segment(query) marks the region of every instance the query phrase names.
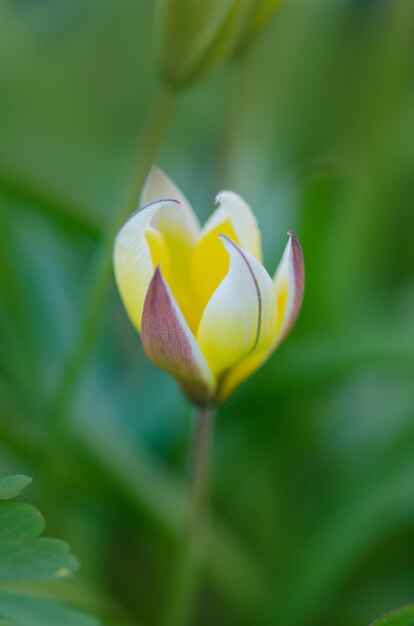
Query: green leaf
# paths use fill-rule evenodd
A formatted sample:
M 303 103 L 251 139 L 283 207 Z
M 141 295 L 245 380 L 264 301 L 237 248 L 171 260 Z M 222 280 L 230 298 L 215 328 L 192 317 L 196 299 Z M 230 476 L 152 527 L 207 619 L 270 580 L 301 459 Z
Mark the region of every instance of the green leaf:
M 69 553 L 69 547 L 63 542 L 58 540 L 38 537 L 44 531 L 44 520 L 40 513 L 32 506 L 21 502 L 0 502 L 0 583 L 43 581 L 51 580 L 67 576 L 77 569 L 78 563 L 75 557 Z
M 8 626 L 97 626 L 101 623 L 95 618 L 61 604 L 45 599 L 7 592 L 0 591 L 0 620 L 0 624 L 4 624 Z
M 376 622 L 371 626 L 414 626 L 414 605 L 410 605 L 394 613 L 388 615 L 382 618 Z
M 14 475 L 0 479 L 0 508 L 0 584 L 22 582 L 48 581 L 68 576 L 79 567 L 77 560 L 70 552 L 68 545 L 59 540 L 40 537 L 45 525 L 43 517 L 36 508 L 25 503 L 9 500 L 17 495 L 31 482 L 31 478 L 23 475 Z M 18 594 L 0 589 L 0 626 L 97 626 L 101 623 L 97 619 L 48 599 Z
M 14 498 L 20 494 L 22 490 L 26 488 L 33 480 L 29 477 L 21 474 L 18 474 L 0 478 L 0 500 L 8 500 Z

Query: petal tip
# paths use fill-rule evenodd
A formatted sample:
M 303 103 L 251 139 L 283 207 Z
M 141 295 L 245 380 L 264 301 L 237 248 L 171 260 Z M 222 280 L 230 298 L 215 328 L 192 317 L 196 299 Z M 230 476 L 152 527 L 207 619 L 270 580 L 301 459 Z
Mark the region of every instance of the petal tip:
M 145 197 L 145 191 L 150 184 L 152 179 L 157 177 L 163 180 L 168 182 L 170 187 L 175 185 L 169 178 L 165 172 L 156 164 L 152 164 L 147 173 L 142 189 L 141 197 Z M 176 202 L 181 203 L 178 199 L 166 198 L 167 199 Z M 148 204 L 152 204 L 153 200 L 152 202 L 145 202 L 142 208 L 145 208 Z M 173 191 L 170 188 L 169 191 Z
M 164 292 L 168 294 L 168 289 L 167 284 L 163 275 L 160 264 L 158 264 L 155 269 L 147 291 L 144 304 L 144 309 L 147 302 L 149 303 L 152 297 L 153 305 L 155 305 L 157 301 L 159 304 L 159 298 L 164 296 Z M 144 331 L 144 327 L 142 330 Z
M 161 199 L 150 202 L 144 205 L 139 207 L 129 215 L 120 228 L 118 234 L 123 228 L 127 224 L 138 214 L 158 204 L 166 204 L 171 203 L 180 205 L 181 204 L 178 200 L 171 198 L 164 198 L 166 199 Z
M 150 167 L 148 171 L 146 179 L 151 175 L 156 173 L 160 173 L 164 174 L 163 170 L 156 164 L 154 162 Z
M 161 168 L 154 164 L 153 164 L 148 171 L 144 183 L 142 187 L 139 204 L 143 208 L 149 204 L 151 204 L 159 199 L 170 199 L 181 204 L 185 201 L 180 191 L 172 181 Z
M 303 253 L 302 247 L 298 239 L 293 231 L 289 231 L 288 234 L 289 235 L 292 248 L 292 252 L 294 259 L 294 263 L 296 263 L 297 267 L 296 269 L 300 271 L 300 273 L 304 274 L 304 270 Z
M 152 177 L 162 171 L 160 169 L 156 164 L 152 164 L 149 168 L 145 177 L 144 183 L 143 185 L 143 189 L 145 188 L 151 178 Z
M 218 237 L 223 244 L 226 249 L 228 250 L 228 244 L 241 252 L 240 248 L 239 247 L 234 240 L 233 240 L 228 236 L 224 234 L 219 234 Z
M 221 204 L 220 203 L 225 195 L 231 193 L 233 193 L 227 190 L 222 190 L 215 194 L 214 201 L 215 205 Z
M 228 236 L 222 233 L 221 232 L 218 236 L 219 239 L 224 242 L 228 242 L 232 241 Z
M 296 269 L 300 271 L 298 272 L 304 274 L 303 252 L 302 247 L 297 237 L 293 231 L 288 231 L 287 234 L 289 237 L 288 251 L 290 246 L 289 257 L 290 255 L 292 259 L 295 266 L 296 264 Z
M 164 278 L 163 278 L 160 264 L 158 264 L 155 269 L 153 277 L 153 280 L 164 280 Z
M 236 200 L 241 200 L 241 196 L 235 192 L 227 189 L 225 189 L 218 192 L 215 196 L 214 201 L 216 205 L 220 204 L 223 200 L 227 200 L 231 199 Z
M 300 243 L 293 231 L 288 231 L 289 240 L 280 264 L 275 276 L 276 294 L 279 288 L 283 290 L 283 284 L 287 284 L 287 296 L 286 307 L 283 320 L 280 327 L 275 346 L 281 343 L 288 334 L 294 325 L 299 314 L 303 300 L 305 283 L 305 273 L 303 251 Z
M 300 247 L 300 244 L 298 239 L 294 231 L 290 230 L 287 233 L 287 234 L 292 242 Z

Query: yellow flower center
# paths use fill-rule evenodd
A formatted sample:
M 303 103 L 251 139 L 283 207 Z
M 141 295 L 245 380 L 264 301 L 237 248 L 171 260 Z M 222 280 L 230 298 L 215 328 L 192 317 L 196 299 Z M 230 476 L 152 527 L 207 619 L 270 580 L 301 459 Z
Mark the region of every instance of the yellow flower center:
M 203 311 L 215 290 L 228 272 L 229 262 L 229 257 L 218 235 L 225 235 L 237 243 L 239 242 L 229 219 L 209 232 L 199 240 L 194 248 L 190 248 L 189 242 L 170 237 L 153 228 L 147 231 L 146 236 L 155 268 L 160 265 L 163 276 L 172 291 L 183 314 L 193 333 L 196 333 Z M 173 257 L 174 263 L 170 262 Z

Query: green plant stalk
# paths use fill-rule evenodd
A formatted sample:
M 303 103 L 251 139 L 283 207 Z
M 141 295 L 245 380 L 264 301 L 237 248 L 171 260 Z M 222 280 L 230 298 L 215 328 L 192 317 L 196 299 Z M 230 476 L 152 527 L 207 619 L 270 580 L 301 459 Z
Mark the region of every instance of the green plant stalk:
M 99 322 L 102 318 L 102 312 L 111 283 L 112 269 L 112 252 L 113 242 L 120 225 L 136 207 L 138 202 L 140 191 L 168 125 L 174 101 L 175 92 L 166 88 L 161 94 L 150 121 L 134 165 L 130 184 L 121 203 L 109 220 L 97 252 L 92 271 L 92 275 L 88 301 L 80 326 L 79 334 L 74 343 L 74 347 L 68 358 L 54 397 L 49 410 L 49 422 L 53 439 L 60 439 L 65 434 L 71 401 L 96 337 L 99 327 Z
M 232 58 L 228 68 L 228 77 L 226 97 L 224 103 L 224 122 L 222 132 L 222 141 L 220 147 L 220 162 L 217 171 L 218 180 L 216 182 L 219 188 L 223 187 L 238 188 L 240 181 L 239 164 L 245 150 L 246 139 L 247 105 L 246 96 L 248 89 L 246 71 L 245 55 L 241 52 L 236 57 Z
M 151 528 L 152 540 L 172 546 L 182 545 L 182 531 L 186 517 L 184 508 L 186 487 L 141 448 L 137 454 L 136 446 L 126 449 L 122 437 L 116 439 L 115 446 L 113 437 L 100 437 L 104 434 L 88 428 L 79 430 L 79 424 L 75 436 L 71 437 L 65 448 L 66 455 L 53 456 L 49 471 L 44 477 L 46 488 L 58 494 L 54 502 L 58 503 L 63 494 L 74 499 L 89 498 L 93 492 L 99 502 L 102 497 L 106 502 L 109 494 L 120 505 L 125 506 L 136 523 L 136 528 Z M 205 556 L 205 573 L 215 590 L 228 600 L 231 606 L 240 611 L 241 615 L 257 615 L 257 606 L 264 606 L 269 583 L 266 572 L 253 553 L 247 549 L 221 520 L 210 515 L 206 531 L 209 549 Z M 37 472 L 43 470 L 45 442 L 41 432 L 34 431 L 27 440 L 28 424 L 35 424 L 30 417 L 14 413 L 5 415 L 0 406 L 0 446 L 12 454 Z
M 197 594 L 199 580 L 204 559 L 207 535 L 206 530 L 207 520 L 205 514 L 205 510 L 209 470 L 209 464 L 214 427 L 215 409 L 208 407 L 196 409 L 196 426 L 192 449 L 192 458 L 191 481 L 188 506 L 188 523 L 179 546 L 180 553 L 173 573 L 170 594 L 165 605 L 161 618 L 161 626 L 186 626 L 190 623 Z

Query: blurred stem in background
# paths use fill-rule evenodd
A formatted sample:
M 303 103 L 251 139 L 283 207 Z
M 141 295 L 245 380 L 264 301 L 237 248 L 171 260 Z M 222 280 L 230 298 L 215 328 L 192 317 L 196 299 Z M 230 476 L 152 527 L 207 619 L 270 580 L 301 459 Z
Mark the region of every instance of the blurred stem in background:
M 283 0 L 209 0 L 205 1 L 185 0 L 158 0 L 158 28 L 160 47 L 159 53 L 162 76 L 168 84 L 179 86 L 191 85 L 196 82 L 228 60 L 250 47 L 257 35 L 271 19 Z
M 165 87 L 161 92 L 158 101 L 155 106 L 145 134 L 137 154 L 136 160 L 132 169 L 131 181 L 126 190 L 125 195 L 119 206 L 111 216 L 104 231 L 102 241 L 96 253 L 94 265 L 91 271 L 91 277 L 88 301 L 80 323 L 78 337 L 74 341 L 74 347 L 69 356 L 50 408 L 49 421 L 53 438 L 58 440 L 64 436 L 66 431 L 66 423 L 72 398 L 99 329 L 99 322 L 102 318 L 102 312 L 111 283 L 112 271 L 112 252 L 113 242 L 120 225 L 137 206 L 139 195 L 147 173 L 152 163 L 167 128 L 175 98 L 175 90 Z
M 208 407 L 203 408 L 199 407 L 194 411 L 196 420 L 194 437 L 192 445 L 191 481 L 188 506 L 188 522 L 182 542 L 179 547 L 180 551 L 171 581 L 170 595 L 166 603 L 161 619 L 162 626 L 185 626 L 190 623 L 198 588 L 198 583 L 202 568 L 206 546 L 205 541 L 206 537 L 205 528 L 206 523 L 205 514 L 209 469 L 215 417 L 215 409 Z
M 229 64 L 229 78 L 226 91 L 226 102 L 222 144 L 220 148 L 221 156 L 216 174 L 218 188 L 227 187 L 239 189 L 240 175 L 239 176 L 240 160 L 242 164 L 245 151 L 243 143 L 245 139 L 246 107 L 248 106 L 247 92 L 246 59 L 245 49 L 232 58 Z

